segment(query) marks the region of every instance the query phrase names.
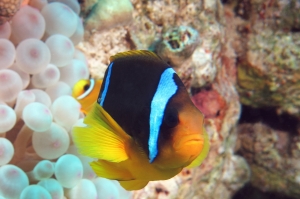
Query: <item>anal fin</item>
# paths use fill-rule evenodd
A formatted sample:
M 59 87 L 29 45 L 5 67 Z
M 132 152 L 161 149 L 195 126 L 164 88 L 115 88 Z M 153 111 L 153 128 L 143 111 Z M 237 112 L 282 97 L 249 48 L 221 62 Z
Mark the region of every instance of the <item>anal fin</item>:
M 132 180 L 128 181 L 119 181 L 120 185 L 125 189 L 129 191 L 142 189 L 143 188 L 147 185 L 149 181 L 141 180 Z
M 125 169 L 122 167 L 118 166 L 118 163 L 114 163 L 108 162 L 104 160 L 100 160 L 90 163 L 90 164 L 95 173 L 99 176 L 105 178 L 113 180 L 132 180 L 133 178 L 130 172 Z

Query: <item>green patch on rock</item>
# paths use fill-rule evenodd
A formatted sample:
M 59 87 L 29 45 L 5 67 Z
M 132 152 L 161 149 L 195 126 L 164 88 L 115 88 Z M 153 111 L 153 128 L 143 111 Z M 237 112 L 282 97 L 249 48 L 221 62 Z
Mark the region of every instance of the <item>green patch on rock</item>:
M 262 190 L 264 190 L 270 192 L 278 192 L 283 193 L 288 196 L 299 198 L 300 194 L 300 191 L 299 186 L 292 177 L 288 176 L 285 174 L 279 173 L 279 172 L 275 170 L 271 170 L 268 168 L 261 167 L 256 165 L 250 165 L 252 173 L 251 178 L 251 184 L 256 187 L 257 187 Z

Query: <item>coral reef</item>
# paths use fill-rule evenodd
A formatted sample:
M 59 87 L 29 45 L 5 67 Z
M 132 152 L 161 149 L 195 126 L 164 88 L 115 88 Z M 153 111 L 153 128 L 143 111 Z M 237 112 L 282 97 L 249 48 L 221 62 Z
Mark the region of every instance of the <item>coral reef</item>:
M 91 75 L 96 78 L 104 78 L 104 73 L 109 63 L 109 57 L 112 55 L 122 51 L 130 50 L 130 46 L 127 41 L 126 37 L 127 33 L 126 29 L 123 27 L 118 27 L 99 33 L 93 34 L 78 45 L 78 49 L 84 52 L 91 72 Z
M 0 25 L 2 25 L 6 22 L 10 20 L 18 10 L 20 6 L 21 1 L 19 0 L 8 0 L 6 1 L 1 1 L 0 4 Z
M 252 174 L 251 175 L 251 184 L 256 187 L 265 191 L 281 193 L 287 196 L 298 198 L 300 194 L 299 187 L 299 177 L 300 173 L 299 166 L 299 135 L 295 136 L 291 136 L 289 132 L 280 130 L 275 130 L 264 124 L 260 123 L 251 124 L 251 123 L 240 124 L 238 129 L 239 143 L 240 147 L 239 151 L 247 160 L 250 166 Z
M 299 77 L 299 54 L 300 50 L 299 45 L 299 1 L 294 0 L 288 1 L 273 0 L 267 1 L 252 1 L 234 0 L 232 1 L 227 1 L 224 9 L 228 27 L 227 32 L 225 48 L 227 53 L 233 57 L 237 66 L 237 87 L 240 97 L 241 103 L 252 109 L 244 108 L 244 114 L 248 114 L 248 118 L 252 117 L 252 123 L 240 124 L 238 132 L 238 143 L 239 153 L 246 158 L 251 170 L 251 186 L 255 187 L 265 192 L 273 192 L 282 194 L 286 197 L 299 198 L 299 183 L 296 178 L 298 174 L 297 157 L 298 150 L 297 145 L 298 135 L 297 130 L 289 128 L 274 128 L 285 121 L 287 127 L 294 126 L 293 122 L 273 119 L 278 116 L 293 117 L 297 127 L 299 120 L 299 96 L 298 91 Z M 261 112 L 251 111 L 254 108 L 273 110 L 267 114 L 261 114 Z M 263 122 L 266 118 L 269 120 L 268 125 Z
M 173 28 L 169 29 L 164 33 L 162 37 L 162 41 L 157 45 L 157 49 L 156 50 L 158 54 L 159 55 L 172 66 L 176 68 L 176 67 L 180 67 L 186 59 L 190 57 L 193 53 L 195 49 L 199 44 L 200 42 L 200 38 L 198 32 L 192 28 L 187 26 L 180 26 L 177 28 Z
M 235 47 L 238 54 L 238 90 L 240 94 L 242 103 L 248 105 L 255 107 L 273 106 L 278 108 L 278 112 L 287 112 L 290 114 L 299 116 L 299 99 L 297 90 L 299 71 L 298 67 L 299 63 L 299 33 L 297 30 L 299 26 L 299 19 L 298 15 L 299 7 L 299 1 L 275 1 L 266 2 L 262 1 L 238 1 L 231 4 L 237 10 L 237 15 L 242 17 L 244 20 L 237 20 L 231 17 L 231 24 L 236 23 L 235 26 L 244 38 L 236 38 L 244 48 Z
M 112 28 L 117 26 L 126 25 L 131 22 L 133 9 L 131 2 L 128 0 L 117 0 L 113 1 L 107 0 L 103 0 L 99 1 L 86 1 L 83 7 L 87 9 L 83 9 L 82 14 L 84 15 L 85 21 L 85 26 L 86 30 L 93 31 L 99 31 Z
M 194 29 L 190 27 L 186 26 L 179 26 L 179 27 L 168 29 L 163 35 L 161 39 L 156 46 L 156 50 L 158 54 L 168 63 L 177 70 L 177 72 L 185 83 L 186 87 L 202 87 L 211 83 L 212 83 L 216 75 L 217 70 L 214 62 L 217 61 L 213 59 L 213 55 L 209 46 L 206 50 L 201 44 L 201 39 L 198 32 Z
M 241 99 L 244 104 L 251 105 L 255 107 L 270 106 L 276 106 L 282 111 L 288 112 L 291 114 L 300 115 L 299 111 L 299 107 L 297 87 L 299 72 L 298 66 L 299 64 L 300 46 L 297 42 L 299 39 L 300 34 L 279 34 L 281 33 L 274 34 L 266 31 L 264 35 L 261 34 L 250 36 L 249 43 L 249 49 L 244 60 L 240 62 L 238 69 L 238 79 L 239 91 L 241 94 Z
M 153 39 L 153 43 L 149 48 L 155 51 L 174 67 L 187 87 L 201 87 L 210 84 L 216 76 L 216 64 L 220 64 L 218 55 L 220 49 L 222 26 L 222 6 L 219 1 L 191 1 L 186 3 L 179 1 L 150 1 L 146 2 L 140 1 L 133 1 L 133 4 L 136 9 L 134 15 L 141 16 L 145 14 L 151 22 L 144 24 L 134 20 L 133 24 L 138 24 L 141 30 L 145 27 L 150 27 L 149 30 L 156 29 L 157 33 Z M 136 32 L 132 32 L 129 27 L 129 34 L 134 46 L 139 46 L 143 42 L 145 37 L 141 34 L 136 39 Z

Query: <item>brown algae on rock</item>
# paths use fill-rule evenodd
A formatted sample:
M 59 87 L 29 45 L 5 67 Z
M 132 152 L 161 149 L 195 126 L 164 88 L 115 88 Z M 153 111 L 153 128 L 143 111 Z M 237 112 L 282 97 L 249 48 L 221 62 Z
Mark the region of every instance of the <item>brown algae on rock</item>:
M 176 67 L 180 67 L 183 62 L 192 55 L 194 51 L 201 41 L 198 32 L 194 29 L 190 27 L 186 26 L 180 26 L 178 27 L 169 29 L 168 31 L 164 33 L 162 37 L 162 41 L 158 44 L 157 49 L 157 53 L 166 61 L 172 66 L 176 68 Z
M 242 17 L 245 20 L 235 19 L 231 21 L 240 21 L 236 26 L 237 30 L 241 36 L 238 39 L 244 48 L 235 47 L 238 54 L 237 61 L 238 71 L 237 86 L 241 99 L 241 103 L 255 107 L 273 106 L 277 108 L 279 112 L 287 112 L 293 115 L 300 116 L 297 87 L 299 81 L 300 71 L 299 64 L 300 58 L 300 42 L 299 44 L 300 35 L 298 31 L 299 21 L 298 13 L 299 9 L 299 1 L 290 0 L 292 1 L 271 1 L 267 2 L 261 1 L 240 1 L 230 4 L 238 10 L 237 15 Z
M 264 191 L 281 193 L 291 197 L 298 198 L 300 193 L 299 188 L 300 167 L 298 166 L 300 161 L 299 150 L 298 143 L 299 145 L 299 135 L 292 137 L 289 132 L 276 130 L 271 128 L 268 126 L 261 123 L 249 124 L 251 123 L 246 123 L 239 126 L 238 131 L 238 135 L 240 143 L 240 147 L 239 151 L 247 160 L 251 169 L 251 184 L 256 187 Z
M 274 34 L 268 33 L 265 35 L 255 35 L 251 36 L 248 45 L 250 46 L 245 58 L 239 63 L 238 70 L 238 89 L 241 95 L 241 101 L 245 104 L 256 107 L 269 106 L 274 106 L 279 107 L 280 110 L 283 111 L 300 116 L 299 103 L 295 100 L 299 98 L 298 93 L 293 87 L 297 86 L 300 79 L 300 70 L 299 66 L 300 62 L 300 44 L 299 42 L 300 34 Z M 293 110 L 289 107 L 294 106 Z
M 22 1 L 23 0 L 1 0 L 0 3 L 0 25 L 1 25 L 10 20 L 19 9 L 20 5 Z

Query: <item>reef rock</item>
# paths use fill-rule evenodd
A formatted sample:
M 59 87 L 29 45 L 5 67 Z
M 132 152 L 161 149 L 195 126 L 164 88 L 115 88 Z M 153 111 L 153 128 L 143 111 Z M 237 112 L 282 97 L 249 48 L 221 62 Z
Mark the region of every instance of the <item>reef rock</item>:
M 234 27 L 238 31 L 239 37 L 236 37 L 240 46 L 234 45 L 237 52 L 238 80 L 238 89 L 242 103 L 254 107 L 277 107 L 278 112 L 285 112 L 300 117 L 299 79 L 300 75 L 300 45 L 299 41 L 300 37 L 299 29 L 300 25 L 299 14 L 300 6 L 300 2 L 296 0 L 286 1 L 275 0 L 269 1 L 232 1 L 227 6 L 236 11 L 236 15 L 226 12 L 231 16 L 231 20 L 228 20 L 229 25 Z
M 130 0 L 113 0 L 115 1 L 107 0 L 103 0 L 99 1 L 85 1 L 84 6 L 83 4 L 84 9 L 82 11 L 82 15 L 84 15 L 85 21 L 85 27 L 87 31 L 100 31 L 110 29 L 117 26 L 126 25 L 132 20 L 132 16 L 133 8 Z
M 280 193 L 290 197 L 299 198 L 300 196 L 300 188 L 299 190 L 300 182 L 300 135 L 292 136 L 290 132 L 274 129 L 262 123 L 257 123 L 253 124 L 247 123 L 240 125 L 238 129 L 239 146 L 239 151 L 247 160 L 251 169 L 251 184 L 256 187 L 264 191 Z
M 19 9 L 22 0 L 7 0 L 5 1 L 1 1 L 0 4 L 0 25 L 2 25 L 6 22 L 10 20 Z
M 239 154 L 245 157 L 250 166 L 251 172 L 251 185 L 265 192 L 273 192 L 296 198 L 299 198 L 299 166 L 298 159 L 299 149 L 298 144 L 299 136 L 297 130 L 282 129 L 256 122 L 280 115 L 287 115 L 294 118 L 297 124 L 300 118 L 299 84 L 300 70 L 299 16 L 300 2 L 296 0 L 287 1 L 275 0 L 266 1 L 260 0 L 232 0 L 226 2 L 224 10 L 227 24 L 224 51 L 227 57 L 222 59 L 224 65 L 226 63 L 230 64 L 234 61 L 237 68 L 237 82 L 236 86 L 239 94 L 241 103 L 251 109 L 255 108 L 273 110 L 272 114 L 258 114 L 252 115 L 245 110 L 244 114 L 247 114 L 255 120 L 255 123 L 241 124 L 238 129 L 238 142 Z M 278 124 L 277 120 L 272 120 L 269 124 Z M 285 122 L 289 126 L 292 124 Z

